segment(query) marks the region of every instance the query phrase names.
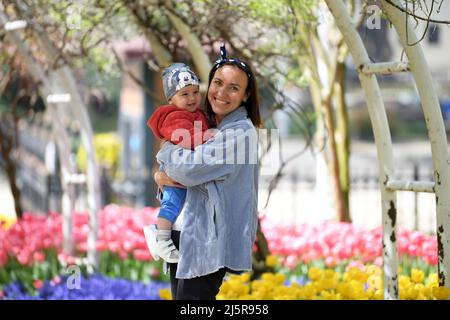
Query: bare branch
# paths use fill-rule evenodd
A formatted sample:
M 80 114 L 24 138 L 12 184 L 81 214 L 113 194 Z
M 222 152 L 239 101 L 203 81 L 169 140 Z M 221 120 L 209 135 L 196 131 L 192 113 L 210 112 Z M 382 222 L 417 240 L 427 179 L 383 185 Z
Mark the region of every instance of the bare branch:
M 411 12 L 404 8 L 394 3 L 390 0 L 385 0 L 387 3 L 394 7 L 410 16 L 415 18 L 419 20 L 435 23 L 440 24 L 450 24 L 450 20 L 439 20 L 421 17 L 417 15 L 413 12 Z M 441 5 L 439 6 L 439 10 L 442 4 L 442 2 Z M 434 1 L 431 2 L 434 3 Z

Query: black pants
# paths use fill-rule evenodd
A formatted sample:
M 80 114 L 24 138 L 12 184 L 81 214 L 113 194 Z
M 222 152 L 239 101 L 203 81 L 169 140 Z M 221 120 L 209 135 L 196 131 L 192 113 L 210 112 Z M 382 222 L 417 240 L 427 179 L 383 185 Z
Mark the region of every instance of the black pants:
M 175 300 L 215 300 L 215 297 L 219 291 L 221 285 L 226 272 L 225 267 L 215 272 L 207 275 L 189 279 L 178 279 L 175 277 L 177 269 L 177 264 L 169 264 L 170 277 L 172 297 Z M 179 248 L 180 231 L 172 231 L 172 239 L 176 247 Z

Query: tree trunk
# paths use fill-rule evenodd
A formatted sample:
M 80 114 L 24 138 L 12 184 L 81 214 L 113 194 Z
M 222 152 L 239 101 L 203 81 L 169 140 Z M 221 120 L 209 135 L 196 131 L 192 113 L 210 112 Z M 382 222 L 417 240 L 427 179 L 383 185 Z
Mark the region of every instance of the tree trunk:
M 166 10 L 169 18 L 173 25 L 186 42 L 187 48 L 190 53 L 197 70 L 200 78 L 202 82 L 206 83 L 208 80 L 209 73 L 212 67 L 212 65 L 209 59 L 204 50 L 201 42 L 197 35 L 192 31 L 189 25 L 188 25 L 172 11 L 171 3 L 169 1 L 165 1 Z
M 159 67 L 162 68 L 166 67 L 171 64 L 173 60 L 171 55 L 169 51 L 165 48 L 151 28 L 146 24 L 145 10 L 141 10 L 138 3 L 131 3 L 126 1 L 122 1 L 124 5 L 133 16 L 137 24 L 138 25 L 148 41 L 150 43 L 151 49 L 157 62 Z
M 13 148 L 13 137 L 6 132 L 3 132 L 2 125 L 0 122 L 0 153 L 2 158 L 4 162 L 4 166 L 3 168 L 6 175 L 7 175 L 14 201 L 16 216 L 19 220 L 22 216 L 22 210 L 20 202 L 20 190 L 17 186 L 16 181 L 16 168 L 11 158 L 11 152 Z
M 322 104 L 321 90 L 317 82 L 313 81 L 310 85 L 310 92 L 312 99 L 316 116 L 316 126 L 314 140 L 314 144 L 316 151 L 316 179 L 315 190 L 316 196 L 321 198 L 320 202 L 316 202 L 316 210 L 320 210 L 322 213 L 330 211 L 334 204 L 334 200 L 331 200 L 329 196 L 333 196 L 334 193 L 334 189 L 330 190 L 331 178 L 329 167 L 329 153 L 327 152 L 329 145 L 327 142 L 327 138 L 325 124 L 324 110 Z M 334 208 L 333 213 L 335 214 L 336 210 Z M 328 171 L 325 174 L 324 170 Z
M 341 221 L 345 216 L 345 208 L 343 196 L 340 183 L 340 179 L 339 164 L 337 154 L 337 150 L 335 138 L 335 128 L 334 121 L 331 98 L 329 99 L 322 100 L 322 107 L 325 112 L 325 120 L 326 126 L 328 130 L 328 147 L 329 153 L 328 164 L 333 191 L 335 207 L 339 221 Z
M 261 228 L 260 218 L 258 221 L 256 239 L 256 251 L 253 255 L 253 265 L 252 267 L 253 271 L 252 278 L 255 279 L 259 278 L 259 276 L 265 272 L 270 271 L 266 264 L 266 258 L 270 253 L 268 245 L 267 240 Z
M 342 216 L 338 219 L 343 222 L 351 222 L 349 201 L 350 189 L 350 169 L 349 165 L 350 151 L 350 144 L 349 125 L 348 114 L 345 99 L 345 79 L 346 67 L 344 62 L 337 62 L 336 76 L 335 89 L 334 89 L 336 105 L 336 121 L 337 125 L 336 132 L 336 143 L 339 168 L 339 178 L 341 193 L 342 194 L 343 208 Z

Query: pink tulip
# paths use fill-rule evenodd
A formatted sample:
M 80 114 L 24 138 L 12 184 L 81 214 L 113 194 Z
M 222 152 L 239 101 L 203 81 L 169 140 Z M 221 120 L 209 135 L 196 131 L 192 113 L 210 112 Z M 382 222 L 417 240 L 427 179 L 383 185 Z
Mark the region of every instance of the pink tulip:
M 40 289 L 42 288 L 43 284 L 43 282 L 41 280 L 37 279 L 38 280 L 34 280 L 33 283 L 34 288 L 39 290 Z
M 58 260 L 67 265 L 72 265 L 76 264 L 76 257 L 71 256 L 63 253 L 59 253 L 61 254 L 58 254 Z
M 347 265 L 346 270 L 347 271 L 352 268 L 358 268 L 362 271 L 366 270 L 365 269 L 365 267 L 363 263 L 359 261 L 354 260 L 352 261 Z
M 61 282 L 61 278 L 58 276 L 56 276 L 49 282 L 54 286 L 60 283 Z
M 276 224 L 262 213 L 261 225 L 267 239 L 269 248 L 272 254 L 285 256 L 284 265 L 294 268 L 300 259 L 306 262 L 318 259 L 323 259 L 327 265 L 334 265 L 351 259 L 369 263 L 380 261 L 382 252 L 382 228 L 378 227 L 371 230 L 365 230 L 349 223 L 326 221 L 316 225 L 284 223 Z M 62 251 L 62 216 L 54 212 L 46 216 L 39 216 L 26 213 L 20 221 L 7 230 L 0 229 L 0 266 L 4 266 L 10 257 L 17 259 L 21 264 L 28 265 L 36 262 L 43 261 L 43 251 L 47 248 L 55 248 L 61 260 L 69 258 L 60 255 Z M 99 221 L 98 239 L 96 244 L 97 250 L 102 251 L 108 250 L 117 254 L 123 259 L 131 255 L 146 262 L 150 257 L 142 230 L 143 225 L 155 223 L 159 208 L 144 208 L 140 210 L 114 205 L 109 205 L 99 211 L 98 217 Z M 429 264 L 433 265 L 437 264 L 437 242 L 435 236 L 429 236 L 417 231 L 412 232 L 400 226 L 397 233 L 398 251 L 400 256 L 405 254 L 412 257 L 420 257 Z M 83 254 L 87 251 L 87 240 L 89 232 L 89 217 L 87 212 L 79 212 L 74 214 L 73 233 L 76 249 Z
M 160 276 L 160 272 L 159 269 L 155 268 L 154 267 L 151 271 L 151 276 L 152 278 L 156 278 L 156 277 Z
M 383 258 L 380 256 L 379 256 L 375 258 L 374 263 L 377 266 L 382 267 L 383 265 Z
M 151 260 L 151 256 L 149 251 L 148 250 L 138 249 L 134 251 L 133 254 L 136 260 L 141 261 L 149 261 Z
M 284 261 L 284 265 L 290 269 L 292 270 L 293 269 L 297 266 L 298 262 L 298 257 L 294 255 L 288 255 Z
M 335 266 L 336 264 L 335 258 L 331 256 L 327 256 L 329 257 L 326 257 L 325 262 L 326 266 L 331 268 Z
M 45 261 L 45 254 L 42 252 L 34 252 L 33 257 L 33 262 L 41 262 Z

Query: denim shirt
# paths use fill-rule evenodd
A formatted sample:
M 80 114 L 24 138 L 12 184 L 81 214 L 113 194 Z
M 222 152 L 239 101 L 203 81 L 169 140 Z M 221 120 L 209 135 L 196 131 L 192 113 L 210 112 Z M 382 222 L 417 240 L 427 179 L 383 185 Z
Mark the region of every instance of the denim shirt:
M 162 164 L 167 175 L 171 178 L 187 187 L 187 194 L 183 210 L 183 220 L 179 250 L 180 254 L 176 277 L 182 279 L 188 279 L 213 273 L 223 267 L 236 271 L 249 271 L 252 267 L 252 252 L 256 235 L 257 219 L 258 172 L 257 155 L 258 142 L 256 130 L 247 115 L 246 109 L 242 106 L 229 114 L 221 121 L 213 138 L 191 150 L 166 142 L 157 155 L 157 160 Z

